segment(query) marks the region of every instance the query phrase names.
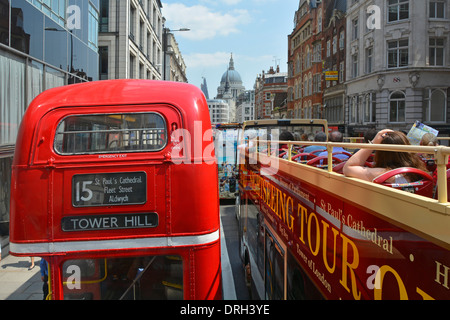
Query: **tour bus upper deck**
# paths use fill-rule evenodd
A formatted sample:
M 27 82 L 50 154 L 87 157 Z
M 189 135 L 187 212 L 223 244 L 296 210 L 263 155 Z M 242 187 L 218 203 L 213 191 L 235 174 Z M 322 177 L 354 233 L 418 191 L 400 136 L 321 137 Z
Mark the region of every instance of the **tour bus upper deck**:
M 319 298 L 336 299 L 448 299 L 449 295 L 450 235 L 450 208 L 445 190 L 436 199 L 418 195 L 358 179 L 346 177 L 342 174 L 334 172 L 331 165 L 324 169 L 294 160 L 292 154 L 284 157 L 268 148 L 268 144 L 285 144 L 289 149 L 310 144 L 321 145 L 331 153 L 335 147 L 362 148 L 400 152 L 418 152 L 435 154 L 439 172 L 444 174 L 438 179 L 438 189 L 446 190 L 446 166 L 450 149 L 445 147 L 432 148 L 428 147 L 334 143 L 316 143 L 305 141 L 280 141 L 248 139 L 245 148 L 240 148 L 240 211 L 241 255 L 252 280 L 254 291 L 260 298 L 275 299 Z M 247 131 L 251 137 L 259 128 L 252 121 L 249 126 L 244 123 L 244 136 Z M 277 120 L 269 120 L 263 127 L 277 126 Z
M 180 296 L 167 293 L 173 289 L 187 299 L 207 299 L 220 297 L 220 247 L 218 186 L 210 119 L 206 100 L 199 89 L 189 84 L 139 80 L 115 80 L 94 82 L 51 89 L 38 96 L 27 109 L 19 131 L 12 170 L 10 252 L 19 256 L 39 256 L 45 258 L 50 264 L 55 299 L 84 297 L 84 293 L 68 288 L 73 265 L 81 272 L 83 289 L 96 299 L 108 297 L 104 294 L 123 279 L 122 286 L 112 298 L 130 297 L 130 288 L 138 285 L 148 288 L 153 286 L 152 281 L 158 281 L 160 297 Z M 192 276 L 192 268 L 203 271 L 201 278 Z M 126 269 L 141 270 L 132 276 L 126 276 Z M 168 279 L 173 272 L 178 280 L 173 285 Z M 154 299 L 155 295 L 144 294 L 140 296 Z

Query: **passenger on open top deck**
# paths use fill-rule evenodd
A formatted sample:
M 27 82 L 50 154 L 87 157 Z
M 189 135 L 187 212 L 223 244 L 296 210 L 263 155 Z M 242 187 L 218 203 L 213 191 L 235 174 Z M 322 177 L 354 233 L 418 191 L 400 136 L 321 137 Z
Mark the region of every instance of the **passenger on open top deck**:
M 340 159 L 344 161 L 348 159 L 350 157 L 346 154 L 342 154 L 342 152 L 343 152 L 347 153 L 348 151 L 341 147 L 334 147 L 333 150 L 333 156 Z M 332 131 L 329 135 L 329 142 L 333 142 L 342 143 L 343 141 L 343 135 L 341 132 L 337 131 Z M 328 152 L 324 151 L 317 156 L 328 156 Z
M 279 141 L 295 141 L 294 135 L 290 132 L 288 131 L 284 131 L 280 134 L 279 139 Z M 287 155 L 288 149 L 289 149 L 287 144 L 281 144 L 279 145 L 279 149 L 278 151 L 280 155 L 281 156 L 286 159 L 287 159 Z M 291 150 L 294 150 L 292 146 L 291 145 Z
M 385 151 L 377 151 L 376 150 L 373 169 L 365 166 L 366 161 L 373 151 L 370 149 L 361 149 L 348 160 L 345 165 L 343 171 L 346 176 L 358 178 L 369 181 L 373 181 L 374 179 L 388 171 L 399 168 L 406 167 L 411 167 L 426 171 L 426 167 L 424 163 L 416 153 Z M 405 134 L 401 132 L 386 129 L 379 132 L 371 142 L 373 144 L 384 144 L 411 145 Z M 390 183 L 406 183 L 418 180 L 417 176 L 413 174 L 408 174 L 404 175 L 398 175 L 392 178 L 395 181 L 386 181 Z
M 438 146 L 438 142 L 437 138 L 434 134 L 430 133 L 427 133 L 421 137 L 420 146 Z M 420 157 L 424 159 L 432 159 L 435 157 L 431 154 L 419 154 Z
M 326 150 L 326 147 L 324 146 L 311 145 L 306 147 L 303 152 L 305 153 L 309 153 L 320 150 Z M 317 133 L 316 134 L 314 138 L 314 142 L 325 142 L 327 141 L 327 137 L 325 133 L 322 131 L 321 131 Z

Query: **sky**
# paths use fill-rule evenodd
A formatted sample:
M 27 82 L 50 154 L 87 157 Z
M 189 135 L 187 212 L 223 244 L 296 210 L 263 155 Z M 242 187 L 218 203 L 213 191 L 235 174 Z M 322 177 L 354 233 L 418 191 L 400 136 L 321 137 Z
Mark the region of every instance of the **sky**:
M 215 98 L 222 76 L 226 72 L 232 53 L 236 69 L 242 77 L 243 84 L 247 90 L 253 89 L 256 77 L 266 71 L 279 64 L 281 72 L 287 72 L 288 40 L 288 35 L 292 33 L 294 26 L 294 16 L 299 4 L 299 0 L 162 0 L 162 13 L 166 20 L 165 26 L 173 31 L 183 28 L 190 28 L 187 32 L 173 32 L 187 67 L 188 82 L 200 87 L 204 77 L 207 81 L 209 97 Z

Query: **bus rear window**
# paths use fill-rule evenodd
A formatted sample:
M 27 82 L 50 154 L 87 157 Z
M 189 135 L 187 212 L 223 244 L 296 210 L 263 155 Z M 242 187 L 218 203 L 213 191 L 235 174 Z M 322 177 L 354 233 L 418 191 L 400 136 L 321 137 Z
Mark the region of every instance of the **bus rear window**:
M 131 114 L 110 114 L 84 115 L 70 116 L 64 119 L 59 125 L 55 137 L 54 148 L 58 154 L 66 155 L 109 153 L 140 152 L 153 152 L 163 150 L 167 144 L 167 132 L 165 120 L 160 114 L 154 113 L 133 113 Z
M 103 259 L 72 260 L 64 262 L 62 280 L 65 300 L 182 300 L 184 292 L 183 283 L 183 262 L 181 256 L 144 256 L 140 257 Z

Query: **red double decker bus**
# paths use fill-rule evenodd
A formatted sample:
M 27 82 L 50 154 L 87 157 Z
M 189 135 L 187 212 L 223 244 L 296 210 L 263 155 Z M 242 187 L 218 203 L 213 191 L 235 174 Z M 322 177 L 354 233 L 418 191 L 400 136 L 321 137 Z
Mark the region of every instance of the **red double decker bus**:
M 40 256 L 48 263 L 50 292 L 48 299 L 158 299 L 221 299 L 220 231 L 217 171 L 213 152 L 194 152 L 195 148 L 203 151 L 213 144 L 210 121 L 207 103 L 201 91 L 192 85 L 157 81 L 113 80 L 62 87 L 44 92 L 31 103 L 23 119 L 18 136 L 12 171 L 10 253 L 19 256 Z M 200 136 L 193 140 L 194 133 Z
M 284 130 L 299 136 L 304 134 L 311 135 L 321 131 L 328 133 L 326 120 L 264 120 L 244 123 L 244 140 L 240 149 L 240 172 L 238 206 L 240 238 L 240 251 L 252 296 L 263 299 L 288 300 L 293 299 L 377 300 L 394 299 L 411 300 L 450 299 L 450 207 L 448 202 L 446 166 L 450 149 L 446 147 L 425 147 L 298 141 L 276 141 Z M 332 163 L 334 147 L 353 149 L 365 148 L 385 151 L 430 153 L 435 155 L 438 176 L 434 197 L 429 187 L 432 180 L 425 172 L 423 180 L 397 185 L 363 181 L 359 179 L 345 177 L 340 171 L 341 159 Z M 321 146 L 329 155 L 321 157 L 304 152 L 309 145 Z M 412 168 L 403 168 L 393 173 L 397 174 Z

